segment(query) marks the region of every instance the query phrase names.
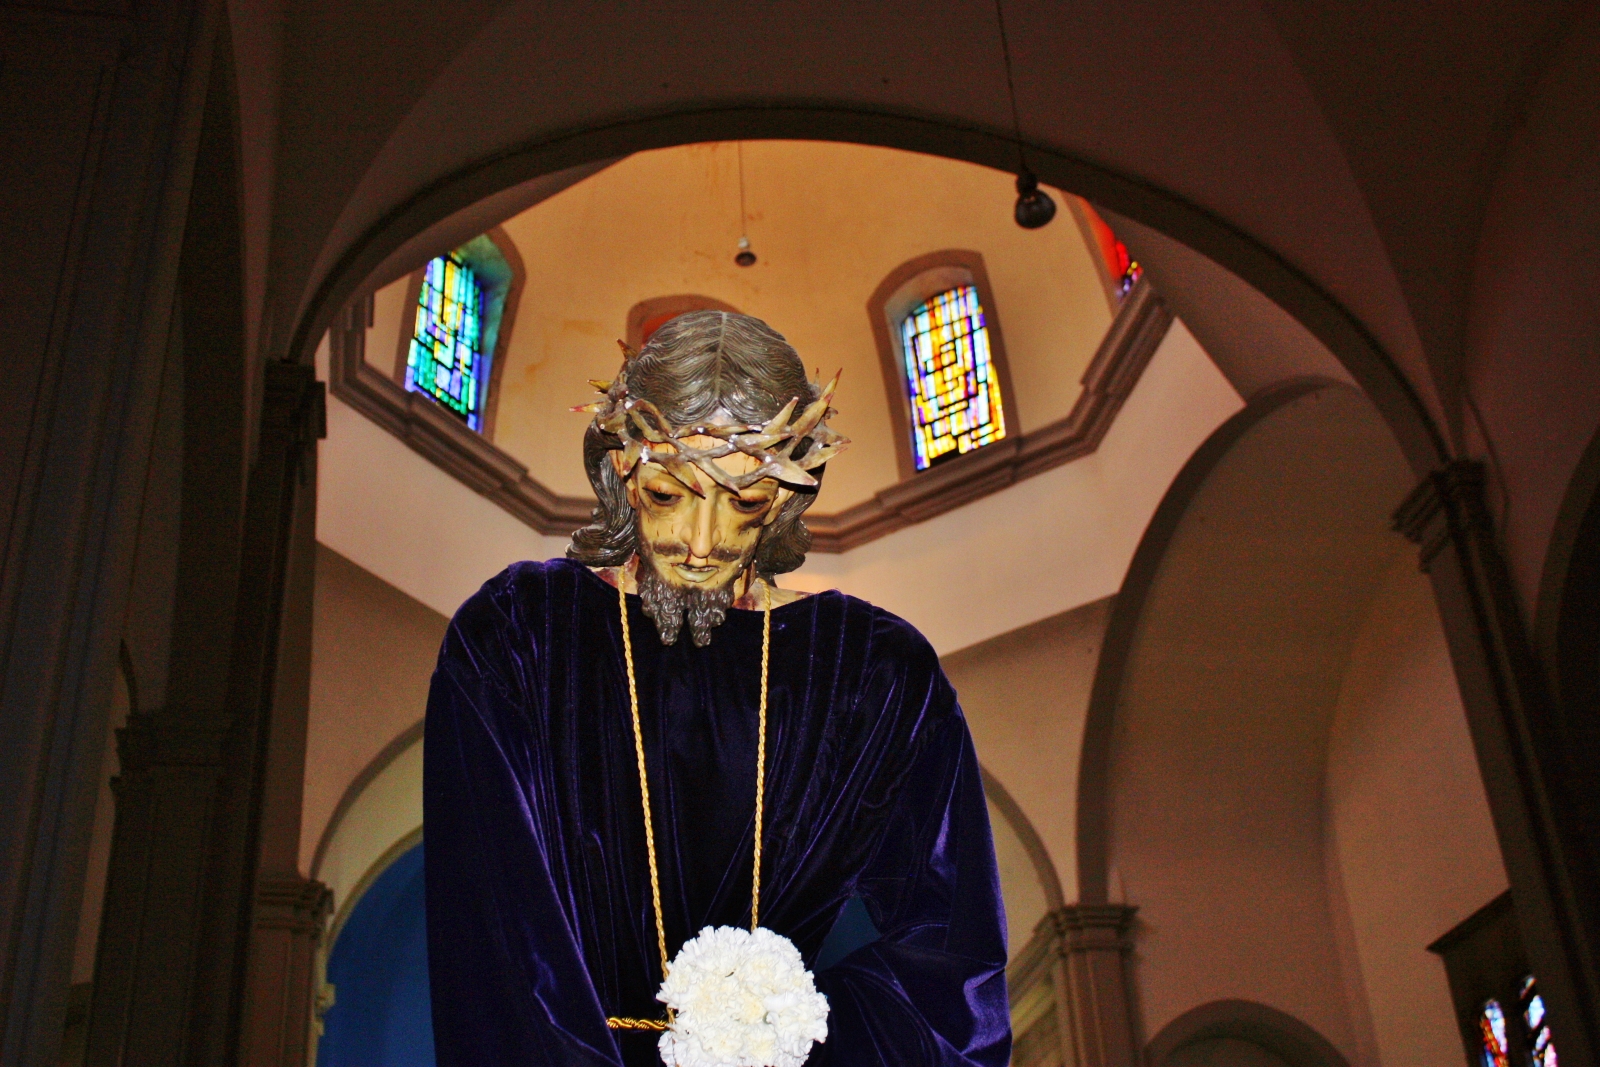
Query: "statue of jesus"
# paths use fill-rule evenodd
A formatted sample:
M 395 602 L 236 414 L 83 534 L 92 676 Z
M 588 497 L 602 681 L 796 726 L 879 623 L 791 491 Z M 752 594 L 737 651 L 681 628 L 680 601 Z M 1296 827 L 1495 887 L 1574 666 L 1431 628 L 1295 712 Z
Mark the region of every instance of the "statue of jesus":
M 584 441 L 584 462 L 599 503 L 560 561 L 517 563 L 484 585 L 451 620 L 430 691 L 425 740 L 426 896 L 434 1029 L 440 1067 L 644 1067 L 655 1064 L 1005 1067 L 1010 1049 L 1003 910 L 979 769 L 956 697 L 927 641 L 907 622 L 848 594 L 780 589 L 776 576 L 800 567 L 811 539 L 801 516 L 815 499 L 826 461 L 846 443 L 827 426 L 833 387 L 811 383 L 795 350 L 763 321 L 729 312 L 691 312 L 667 323 L 605 383 Z M 792 975 L 793 991 L 748 993 L 775 974 Z M 795 1045 L 779 1022 L 802 1016 Z M 834 928 L 845 911 L 871 919 Z M 776 1026 L 778 1045 L 750 1043 Z

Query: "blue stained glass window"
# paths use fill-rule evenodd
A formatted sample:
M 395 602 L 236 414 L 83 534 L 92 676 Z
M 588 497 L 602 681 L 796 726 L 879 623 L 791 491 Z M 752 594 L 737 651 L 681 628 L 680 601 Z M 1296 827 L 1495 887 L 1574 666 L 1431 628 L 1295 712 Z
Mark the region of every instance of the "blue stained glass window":
M 1006 432 L 1000 384 L 992 360 L 989 333 L 976 286 L 965 285 L 937 294 L 919 305 L 901 322 L 902 346 L 910 401 L 914 462 L 918 471 L 1003 438 Z
M 1479 1034 L 1482 1046 L 1482 1067 L 1510 1067 L 1504 1014 L 1498 1001 L 1491 999 L 1485 1003 L 1481 1011 L 1479 1021 Z
M 405 388 L 426 395 L 466 422 L 474 431 L 481 431 L 482 402 L 487 384 L 487 356 L 482 351 L 483 288 L 475 272 L 455 252 L 430 261 L 425 269 L 406 366 Z
M 1533 1067 L 1557 1067 L 1558 1062 L 1544 1003 L 1538 992 L 1535 977 L 1529 974 L 1523 981 L 1519 997 L 1527 1030 L 1530 1061 Z

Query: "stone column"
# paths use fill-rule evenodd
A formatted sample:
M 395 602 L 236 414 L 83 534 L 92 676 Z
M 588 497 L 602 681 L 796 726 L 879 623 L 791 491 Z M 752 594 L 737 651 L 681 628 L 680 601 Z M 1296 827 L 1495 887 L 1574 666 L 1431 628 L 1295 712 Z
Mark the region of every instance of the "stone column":
M 1049 917 L 1059 939 L 1060 985 L 1064 992 L 1077 1067 L 1133 1067 L 1141 1061 L 1135 1042 L 1127 958 L 1132 945 L 1129 929 L 1136 907 L 1110 904 L 1075 904 L 1053 911 Z
M 1427 476 L 1396 512 L 1394 526 L 1420 546 L 1421 568 L 1429 574 L 1443 620 L 1471 734 L 1530 961 L 1551 1014 L 1563 1065 L 1594 1067 L 1600 1056 L 1600 833 L 1590 778 L 1595 754 L 1572 744 L 1544 671 L 1533 652 L 1516 593 L 1500 551 L 1485 501 L 1483 467 L 1476 462 L 1456 461 Z M 1593 717 L 1594 708 L 1581 708 L 1570 713 Z
M 314 1015 L 313 1003 L 316 953 L 332 907 L 331 891 L 319 882 L 299 877 L 275 878 L 265 877 L 258 882 L 245 1007 L 242 1063 L 255 1067 L 304 1067 L 310 1060 Z
M 8 399 L 0 408 L 0 798 L 0 1064 L 51 1064 L 59 1057 L 89 836 L 106 743 L 112 686 L 170 321 L 179 248 L 219 3 L 197 0 L 141 0 L 137 3 L 0 5 L 5 55 L 0 71 L 0 156 L 8 162 L 5 195 L 0 198 L 0 246 L 26 253 L 6 279 Z
M 322 887 L 276 871 L 262 880 L 262 828 L 271 778 L 269 753 L 277 705 L 279 646 L 297 516 L 313 506 L 302 471 L 322 425 L 322 393 L 310 367 L 275 362 L 266 368 L 257 452 L 242 507 L 218 506 L 208 478 L 192 493 L 188 466 L 214 463 L 211 453 L 187 452 L 169 706 L 136 715 L 122 735 L 122 770 L 117 786 L 118 809 L 89 1023 L 88 1065 L 274 1063 L 304 1062 L 306 1035 L 292 1030 L 309 1027 L 310 958 L 326 909 Z M 252 950 L 281 965 L 248 993 L 280 997 L 287 1013 L 243 1023 Z M 230 530 L 236 568 L 216 568 Z M 254 1059 L 256 1036 L 280 1053 L 277 1059 Z

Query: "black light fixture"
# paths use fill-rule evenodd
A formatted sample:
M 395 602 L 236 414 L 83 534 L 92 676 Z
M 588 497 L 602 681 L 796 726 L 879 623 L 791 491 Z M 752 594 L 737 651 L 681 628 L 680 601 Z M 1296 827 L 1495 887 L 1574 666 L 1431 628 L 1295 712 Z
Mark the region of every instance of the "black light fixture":
M 741 142 L 736 142 L 740 201 L 740 220 L 741 236 L 738 241 L 738 251 L 733 261 L 740 267 L 748 267 L 757 263 L 757 256 L 752 250 L 747 231 L 747 215 L 745 199 L 745 185 Z
M 1013 123 L 1013 134 L 1018 153 L 1018 172 L 1016 180 L 1017 198 L 1014 209 L 1014 219 L 1019 226 L 1026 229 L 1038 229 L 1048 224 L 1055 216 L 1057 207 L 1053 199 L 1039 187 L 1038 180 L 1026 164 L 1015 91 L 1012 63 L 1003 15 L 1002 0 L 994 0 L 1006 76 L 1008 96 Z
M 1038 187 L 1037 178 L 1024 165 L 1015 180 L 1018 196 L 1014 209 L 1014 217 L 1017 224 L 1024 229 L 1038 229 L 1049 223 L 1056 215 L 1057 207 L 1052 197 Z

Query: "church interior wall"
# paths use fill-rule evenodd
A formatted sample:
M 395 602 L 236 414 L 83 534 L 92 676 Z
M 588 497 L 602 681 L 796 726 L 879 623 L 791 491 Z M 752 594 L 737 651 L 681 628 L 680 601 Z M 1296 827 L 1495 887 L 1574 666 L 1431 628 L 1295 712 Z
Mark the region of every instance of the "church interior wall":
M 811 553 L 805 567 L 781 581 L 808 592 L 833 587 L 879 604 L 917 624 L 941 655 L 1115 593 L 1147 521 L 1175 474 L 1201 440 L 1242 405 L 1239 397 L 1181 323 L 1174 323 L 1095 453 L 843 554 Z M 447 617 L 485 580 L 515 560 L 552 558 L 564 553 L 566 538 L 542 536 L 337 399 L 329 397 L 328 435 L 320 451 L 318 540 Z M 1016 550 L 1018 530 L 1065 547 L 1047 566 Z M 1009 589 L 1005 597 L 970 597 L 972 588 Z M 960 580 L 927 582 L 927 574 L 958 575 Z M 575 426 L 567 446 L 576 457 L 580 439 Z M 848 466 L 854 453 L 846 452 L 835 465 Z M 854 402 L 845 383 L 841 403 Z M 326 373 L 326 343 L 318 362 Z
M 944 656 L 941 661 L 956 690 L 985 769 L 1001 780 L 1038 835 L 1053 864 L 1064 900 L 1077 900 L 1076 851 L 1076 796 L 1082 737 L 1090 692 L 1110 608 L 1109 599 L 1086 604 Z M 1013 935 L 1020 925 L 1012 919 Z M 1013 937 L 1013 950 L 1021 946 Z
M 1368 1008 L 1377 1061 L 1385 1064 L 1446 1063 L 1461 1054 L 1454 1009 L 1442 961 L 1426 947 L 1506 889 L 1506 877 L 1441 625 L 1427 583 L 1410 554 L 1402 552 L 1389 564 L 1354 641 L 1333 716 L 1325 782 L 1326 847 L 1344 899 L 1355 957 L 1343 972 L 1354 1001 Z
M 1486 201 L 1482 231 L 1475 257 L 1471 311 L 1465 330 L 1462 380 L 1464 436 L 1474 451 L 1489 452 L 1508 562 L 1529 618 L 1537 617 L 1544 570 L 1569 484 L 1582 473 L 1583 450 L 1600 429 L 1600 310 L 1592 296 L 1600 279 L 1600 265 L 1591 251 L 1600 243 L 1600 211 L 1593 198 L 1576 192 L 1600 184 L 1600 36 L 1600 10 L 1577 4 L 1565 40 L 1547 54 L 1505 151 L 1503 167 Z
M 434 665 L 448 619 L 322 544 L 317 546 L 312 649 L 313 665 L 307 745 L 305 798 L 300 843 L 301 868 L 308 875 L 338 812 L 352 803 L 351 789 L 371 773 L 374 763 L 399 739 L 414 732 L 422 717 Z
M 1387 366 L 1420 396 L 1421 415 L 1384 408 L 1420 474 L 1446 457 L 1413 447 L 1435 420 L 1456 452 L 1490 462 L 1495 527 L 1530 618 L 1575 467 L 1600 413 L 1595 313 L 1595 168 L 1597 13 L 1587 4 L 1417 5 L 1383 12 L 1210 1 L 1141 7 L 1135 19 L 1024 3 L 1015 12 L 1022 137 L 1069 186 L 1206 249 L 1326 336 L 1349 328 L 1372 343 L 1338 350 L 1345 366 Z M 415 0 L 314 3 L 229 3 L 239 122 L 247 372 L 234 390 L 254 419 L 266 362 L 305 356 L 290 340 L 319 311 L 314 290 L 385 219 L 403 229 L 476 160 L 532 158 L 559 133 L 636 124 L 652 138 L 815 134 L 831 109 L 836 130 L 1011 165 L 988 9 L 903 3 L 821 19 L 815 10 L 649 10 L 600 4 L 512 2 L 449 11 Z M 181 80 L 210 53 L 193 42 L 200 7 L 155 2 L 104 13 L 69 9 L 7 15 L 29 43 L 8 75 L 44 106 L 10 109 L 6 143 L 25 143 L 6 225 L 39 253 L 18 279 L 41 295 L 18 306 L 59 315 L 48 331 L 23 325 L 24 354 L 64 355 L 63 392 L 17 385 L 5 439 L 73 448 L 70 415 L 144 379 L 136 332 L 167 314 L 166 251 L 184 230 L 181 204 L 157 207 L 183 181 L 192 148 L 142 136 L 189 124 Z M 391 457 L 415 455 L 346 451 L 346 477 L 361 466 L 394 505 L 387 520 L 325 513 L 330 544 L 444 613 L 483 569 L 426 552 L 405 504 L 428 492 L 450 503 L 449 518 L 500 539 L 499 559 L 551 553 L 490 503 Z M 18 608 L 14 676 L 61 671 L 59 694 L 96 693 L 146 709 L 163 705 L 172 609 L 133 595 L 126 636 L 136 690 L 113 698 L 114 656 L 80 652 L 86 629 L 124 618 L 120 579 L 58 596 L 74 606 L 44 619 Z M 82 465 L 21 470 L 6 560 L 41 551 L 75 567 L 110 516 L 159 513 L 159 471 L 113 508 L 103 487 L 84 490 Z M 22 743 L 6 747 L 9 796 L 57 794 L 103 757 L 97 704 L 91 740 L 59 760 L 44 750 L 87 722 L 73 704 L 26 688 L 6 712 Z M 76 838 L 93 790 L 0 841 L 13 882 L 76 898 Z M 33 1049 L 60 1007 L 43 975 L 66 974 L 53 920 L 34 943 L 6 946 L 4 978 L 35 994 L 10 998 L 7 1038 Z M 1372 706 L 1336 705 L 1351 772 L 1378 759 L 1353 740 L 1409 721 L 1371 677 Z M 94 462 L 141 465 L 151 398 L 125 397 L 128 421 L 107 417 Z M 1444 620 L 1464 678 L 1492 660 L 1493 644 L 1447 611 Z M 1191 328 L 1246 397 L 1264 380 L 1229 360 L 1224 334 L 1195 313 Z M 195 597 L 187 633 L 226 634 L 220 603 Z M 1351 804 L 1385 798 L 1393 780 L 1355 777 L 1344 783 Z M 1361 869 L 1337 865 L 1351 908 L 1372 916 Z M 1003 619 L 941 637 L 950 651 L 1007 631 Z M 1045 618 L 1071 605 L 1055 586 L 1017 617 Z M 1374 957 L 1361 965 L 1398 983 L 1406 967 Z M 1522 678 L 1499 710 L 1519 723 Z M 609 154 L 630 150 L 628 131 L 606 134 Z M 1593 963 L 1593 947 L 1577 936 L 1572 958 Z M 226 552 L 200 553 L 201 565 L 225 563 Z
M 1113 900 L 1139 906 L 1132 965 L 1146 1038 L 1196 1006 L 1215 1000 L 1250 999 L 1306 1022 L 1353 1060 L 1359 1046 L 1343 987 L 1323 847 L 1323 780 L 1329 729 L 1351 643 L 1381 573 L 1404 547 L 1381 521 L 1407 483 L 1404 464 L 1373 409 L 1353 390 L 1330 384 L 1290 400 L 1247 429 L 1206 477 L 1174 529 L 1142 605 L 1117 700 L 1109 784 L 1108 880 Z

